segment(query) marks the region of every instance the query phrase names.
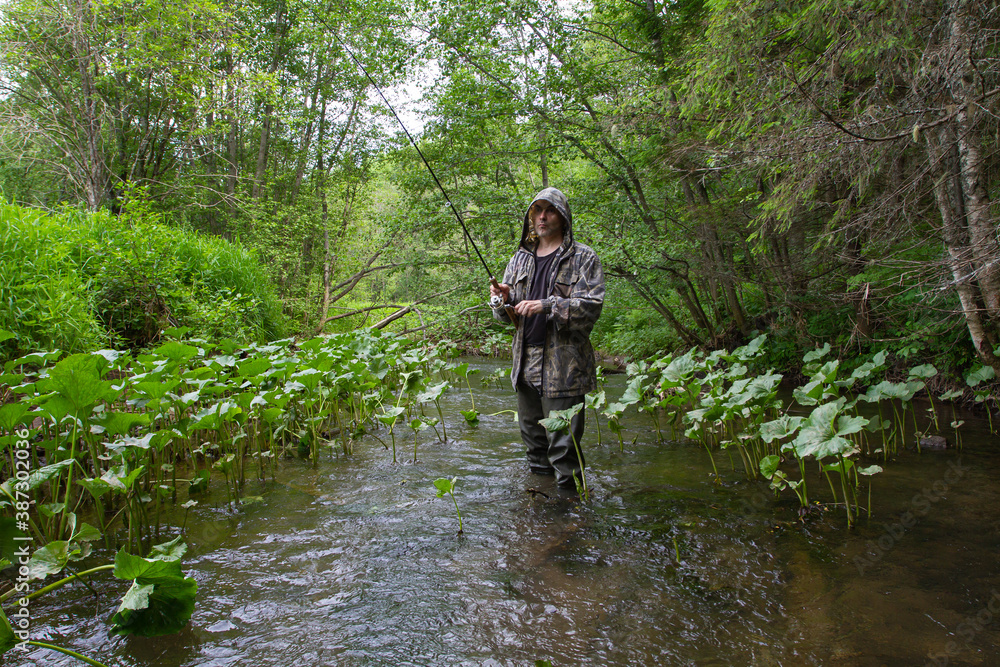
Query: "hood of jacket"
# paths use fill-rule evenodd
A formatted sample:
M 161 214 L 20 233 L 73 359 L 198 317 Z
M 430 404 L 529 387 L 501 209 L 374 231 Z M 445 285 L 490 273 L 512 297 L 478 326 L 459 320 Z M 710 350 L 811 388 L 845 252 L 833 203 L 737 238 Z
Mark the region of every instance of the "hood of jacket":
M 552 204 L 560 213 L 563 219 L 564 226 L 563 231 L 564 236 L 562 246 L 563 248 L 571 247 L 573 242 L 572 223 L 572 214 L 566 196 L 559 190 L 555 188 L 546 188 L 537 194 L 532 200 L 524 214 L 520 246 L 530 252 L 534 251 L 536 243 L 530 242 L 528 238 L 531 222 L 529 216 L 530 208 L 537 202 L 543 200 Z

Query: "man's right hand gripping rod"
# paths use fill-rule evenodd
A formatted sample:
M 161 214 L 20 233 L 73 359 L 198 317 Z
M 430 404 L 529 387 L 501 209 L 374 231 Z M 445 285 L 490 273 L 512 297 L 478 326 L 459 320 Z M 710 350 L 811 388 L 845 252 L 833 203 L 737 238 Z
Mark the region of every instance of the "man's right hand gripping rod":
M 502 296 L 491 296 L 490 301 L 491 307 L 496 308 L 502 305 L 507 315 L 516 328 L 520 323 L 512 305 L 504 302 Z M 490 284 L 498 290 L 500 290 L 500 286 L 495 277 L 490 276 Z

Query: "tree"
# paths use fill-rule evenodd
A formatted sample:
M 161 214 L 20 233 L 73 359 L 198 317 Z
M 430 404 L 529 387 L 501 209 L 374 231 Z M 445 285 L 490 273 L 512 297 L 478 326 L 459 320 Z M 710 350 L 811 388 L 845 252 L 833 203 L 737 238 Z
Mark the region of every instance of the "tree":
M 908 289 L 930 282 L 956 295 L 973 345 L 982 361 L 999 369 L 995 355 L 998 252 L 995 217 L 988 195 L 994 154 L 990 145 L 998 127 L 996 117 L 987 112 L 998 94 L 997 36 L 1000 23 L 995 6 L 973 0 L 921 3 L 813 2 L 789 6 L 768 2 L 717 4 L 710 17 L 707 47 L 691 79 L 690 116 L 707 115 L 718 124 L 717 136 L 742 146 L 748 158 L 763 165 L 760 213 L 754 221 L 759 239 L 774 229 L 786 229 L 819 208 L 825 233 L 816 239 L 826 247 L 837 247 L 855 274 L 925 257 L 923 250 L 897 255 L 899 247 L 930 244 L 940 249 L 934 271 L 922 271 L 906 279 Z

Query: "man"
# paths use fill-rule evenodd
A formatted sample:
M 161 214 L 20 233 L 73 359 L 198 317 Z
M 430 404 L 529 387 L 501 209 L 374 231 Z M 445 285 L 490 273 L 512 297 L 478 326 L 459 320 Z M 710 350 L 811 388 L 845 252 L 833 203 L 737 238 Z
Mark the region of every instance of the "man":
M 584 429 L 585 411 L 581 410 L 573 419 L 568 432 L 548 433 L 539 423 L 552 410 L 562 410 L 583 402 L 585 394 L 596 388 L 596 360 L 589 336 L 602 310 L 605 288 L 603 272 L 599 259 L 590 247 L 573 240 L 571 212 L 565 194 L 554 188 L 547 188 L 536 196 L 525 214 L 519 248 L 508 264 L 502 285 L 491 287 L 491 294 L 501 298 L 504 305 L 511 306 L 519 319 L 513 339 L 513 364 L 511 379 L 518 398 L 519 423 L 531 473 L 555 475 L 559 487 L 574 488 L 586 463 L 574 443 L 580 444 Z M 512 321 L 502 306 L 494 309 L 494 316 L 501 322 Z

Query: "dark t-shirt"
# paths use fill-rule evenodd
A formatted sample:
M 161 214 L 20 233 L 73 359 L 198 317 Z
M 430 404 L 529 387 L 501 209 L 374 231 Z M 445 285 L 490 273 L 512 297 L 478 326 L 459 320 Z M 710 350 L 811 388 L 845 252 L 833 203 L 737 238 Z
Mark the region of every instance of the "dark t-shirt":
M 558 253 L 554 252 L 542 257 L 535 256 L 535 271 L 533 281 L 527 296 L 527 300 L 542 300 L 548 297 L 550 293 L 548 281 L 553 261 Z M 546 314 L 543 313 L 526 317 L 524 345 L 543 345 L 545 342 Z

